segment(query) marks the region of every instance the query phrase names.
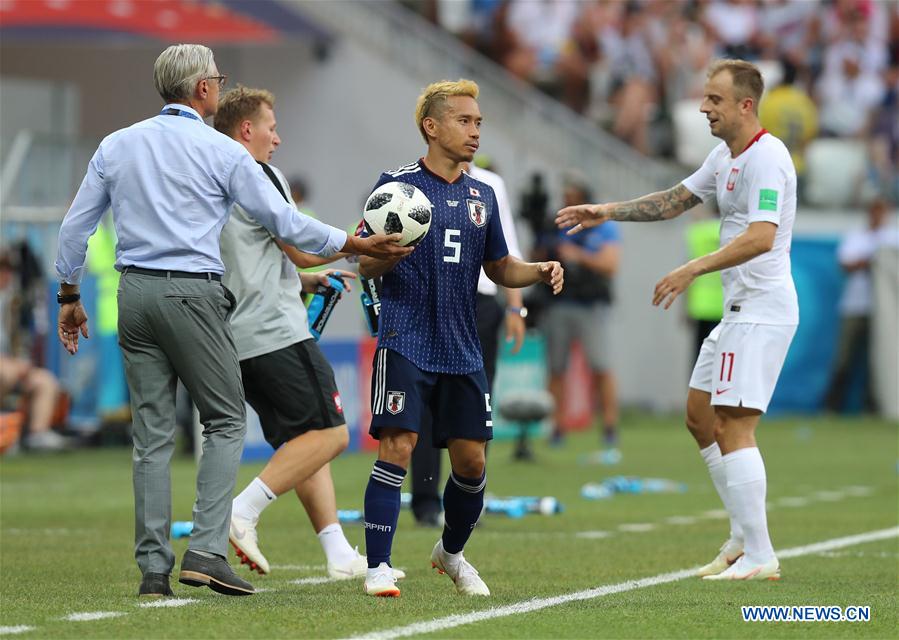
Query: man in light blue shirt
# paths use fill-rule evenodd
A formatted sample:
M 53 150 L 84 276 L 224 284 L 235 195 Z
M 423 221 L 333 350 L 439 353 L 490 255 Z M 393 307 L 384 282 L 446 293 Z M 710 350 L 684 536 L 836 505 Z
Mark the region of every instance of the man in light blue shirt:
M 326 256 L 341 252 L 384 258 L 405 256 L 412 250 L 396 244 L 399 234 L 361 239 L 302 215 L 285 201 L 243 145 L 205 125 L 202 119 L 215 113 L 226 77 L 217 71 L 212 51 L 202 45 L 172 45 L 159 56 L 154 67 L 154 85 L 167 104 L 158 115 L 106 136 L 91 160 L 85 178 L 61 226 L 56 270 L 60 279 L 58 336 L 71 355 L 77 352 L 79 335 L 88 338 L 87 317 L 78 295 L 88 241 L 104 212 L 112 207 L 117 238 L 116 268 L 123 272 L 118 292 L 119 334 L 131 396 L 134 447 L 135 555 L 143 577 L 138 595 L 150 597 L 173 596 L 168 580 L 176 559 L 167 538 L 172 514 L 169 463 L 174 445 L 175 380 L 181 378 L 198 407 L 204 429 L 203 455 L 199 463 L 193 534 L 181 564 L 180 583 L 206 587 L 230 595 L 250 595 L 254 587 L 235 575 L 226 561 L 232 495 L 245 431 L 244 396 L 234 341 L 227 321 L 235 299 L 221 283 L 220 235 L 234 201 L 274 235 L 308 253 Z

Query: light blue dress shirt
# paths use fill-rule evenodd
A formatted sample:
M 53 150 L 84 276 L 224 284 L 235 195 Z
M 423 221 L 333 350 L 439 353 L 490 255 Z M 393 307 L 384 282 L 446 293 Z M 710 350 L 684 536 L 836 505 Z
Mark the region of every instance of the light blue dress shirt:
M 196 111 L 183 104 L 167 105 L 162 111 L 178 110 L 183 117 L 161 114 L 111 134 L 103 140 L 91 160 L 84 179 L 60 228 L 56 273 L 62 282 L 76 284 L 81 281 L 89 237 L 94 233 L 104 212 L 111 206 L 118 240 L 115 266 L 119 271 L 129 266 L 160 270 L 225 273 L 220 256 L 220 235 L 234 201 L 274 235 L 304 251 L 327 257 L 339 252 L 347 240 L 347 233 L 302 214 L 282 197 L 244 146 L 204 123 Z

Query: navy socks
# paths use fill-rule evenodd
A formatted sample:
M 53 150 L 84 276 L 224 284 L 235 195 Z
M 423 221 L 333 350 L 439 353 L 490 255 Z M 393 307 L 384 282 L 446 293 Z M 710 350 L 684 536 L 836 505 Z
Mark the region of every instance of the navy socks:
M 395 533 L 401 504 L 401 487 L 407 471 L 401 467 L 378 459 L 374 464 L 365 494 L 364 503 L 366 552 L 369 568 L 375 568 L 384 561 L 389 565 L 393 538 Z
M 446 484 L 443 497 L 443 501 L 445 513 L 445 524 L 442 536 L 444 550 L 448 553 L 458 553 L 462 550 L 479 518 L 483 507 L 486 482 L 486 472 L 479 478 L 472 479 L 460 477 L 451 472 Z

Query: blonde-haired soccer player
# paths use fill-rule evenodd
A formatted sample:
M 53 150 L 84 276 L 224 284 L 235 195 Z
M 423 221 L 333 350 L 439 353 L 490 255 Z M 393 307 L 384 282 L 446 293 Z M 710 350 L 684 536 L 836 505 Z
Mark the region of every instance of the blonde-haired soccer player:
M 382 277 L 381 311 L 372 385 L 372 436 L 379 440 L 379 451 L 365 493 L 365 529 L 368 569 L 364 591 L 373 596 L 399 596 L 389 561 L 400 507 L 400 491 L 425 415 L 432 416 L 432 445 L 448 448 L 452 471 L 444 489 L 445 527 L 431 554 L 432 566 L 451 577 L 459 594 L 487 596 L 491 592 L 476 570 L 463 556 L 463 549 L 480 515 L 486 483 L 486 441 L 492 438 L 490 396 L 477 332 L 476 289 L 481 267 L 497 285 L 518 288 L 543 281 L 557 293 L 562 287 L 562 268 L 557 262 L 527 263 L 508 254 L 493 188 L 463 172 L 463 164 L 471 161 L 479 145 L 481 116 L 477 100 L 478 88 L 473 82 L 464 80 L 431 84 L 418 99 L 414 118 L 428 149 L 425 157 L 381 176 L 374 188 L 390 182 L 407 183 L 423 191 L 432 204 L 430 230 L 411 255 L 402 260 L 360 260 L 360 273 L 366 277 Z
M 764 88 L 759 68 L 740 59 L 714 62 L 709 71 L 700 112 L 706 115 L 713 135 L 722 139 L 697 172 L 673 188 L 627 202 L 573 206 L 560 211 L 556 222 L 571 233 L 612 220 L 645 222 L 671 219 L 705 200 L 716 198 L 721 215 L 720 249 L 689 262 L 663 277 L 656 285 L 652 304 L 668 308 L 698 275 L 721 270 L 725 294 L 723 319 L 703 343 L 691 379 L 687 402 L 686 424 L 699 446 L 715 486 L 730 516 L 731 534 L 714 561 L 701 568 L 699 575 L 712 580 L 752 580 L 780 578 L 780 568 L 769 537 L 766 514 L 766 472 L 755 438 L 755 430 L 769 402 L 799 320 L 797 295 L 791 275 L 789 250 L 796 209 L 796 173 L 787 147 L 759 125 L 758 104 Z

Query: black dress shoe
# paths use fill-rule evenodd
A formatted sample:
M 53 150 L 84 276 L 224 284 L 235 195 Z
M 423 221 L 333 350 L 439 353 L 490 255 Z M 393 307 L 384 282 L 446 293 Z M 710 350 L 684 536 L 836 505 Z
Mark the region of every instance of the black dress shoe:
M 415 520 L 418 526 L 430 528 L 439 528 L 443 527 L 444 521 L 443 513 L 438 509 L 425 509 L 414 514 Z
M 251 595 L 255 593 L 254 587 L 234 574 L 233 570 L 225 559 L 219 556 L 209 558 L 189 549 L 182 558 L 179 582 L 194 587 L 206 586 L 219 593 L 236 596 Z
M 139 590 L 139 597 L 144 598 L 157 598 L 161 597 L 174 596 L 169 584 L 169 575 L 149 572 L 143 576 Z

